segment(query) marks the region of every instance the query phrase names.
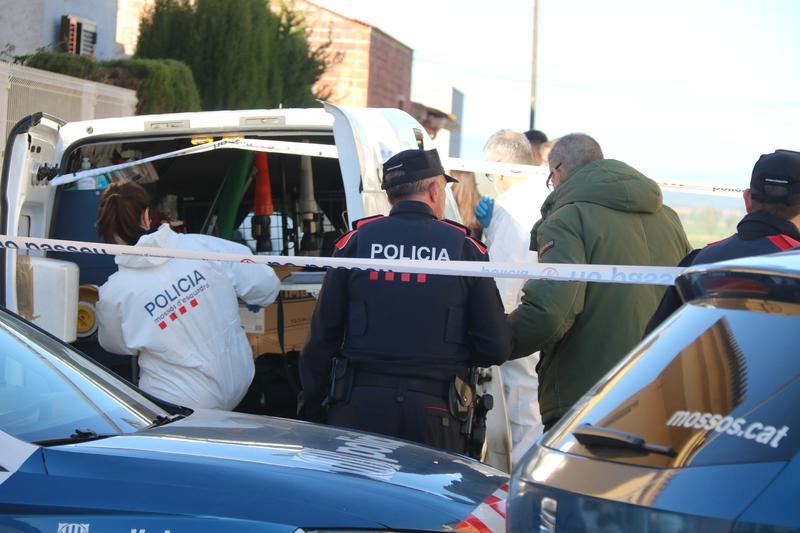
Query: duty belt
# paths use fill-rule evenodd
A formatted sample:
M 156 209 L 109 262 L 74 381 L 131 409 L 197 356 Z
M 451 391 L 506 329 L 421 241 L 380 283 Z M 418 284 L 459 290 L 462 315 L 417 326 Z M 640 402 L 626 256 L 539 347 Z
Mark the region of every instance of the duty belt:
M 369 386 L 416 392 L 422 393 L 442 398 L 447 398 L 449 392 L 450 382 L 423 378 L 382 374 L 360 371 L 355 372 L 353 387 Z

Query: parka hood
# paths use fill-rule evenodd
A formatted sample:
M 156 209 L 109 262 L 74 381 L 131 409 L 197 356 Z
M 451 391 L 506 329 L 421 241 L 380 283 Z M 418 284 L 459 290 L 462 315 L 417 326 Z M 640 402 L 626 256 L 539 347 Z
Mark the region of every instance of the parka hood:
M 655 213 L 662 207 L 662 194 L 659 186 L 652 180 L 630 166 L 620 161 L 607 159 L 591 162 L 575 172 L 550 195 L 542 208 L 542 217 L 565 205 L 578 202 L 590 202 L 618 211 L 644 213 Z
M 177 248 L 177 243 L 178 235 L 172 230 L 168 224 L 162 224 L 157 231 L 142 236 L 137 242 L 135 246 L 158 248 Z M 151 268 L 159 266 L 169 261 L 169 258 L 160 257 L 130 256 L 120 255 L 115 258 L 116 264 L 128 268 L 140 269 L 141 268 Z

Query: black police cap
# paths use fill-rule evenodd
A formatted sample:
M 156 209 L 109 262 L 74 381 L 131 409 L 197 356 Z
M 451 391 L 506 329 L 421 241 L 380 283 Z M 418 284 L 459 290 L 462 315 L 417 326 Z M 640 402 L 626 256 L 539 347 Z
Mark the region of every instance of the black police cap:
M 789 205 L 800 205 L 800 152 L 780 149 L 771 154 L 765 154 L 760 157 L 753 169 L 750 185 L 752 198 L 763 203 L 777 203 Z
M 436 149 L 426 150 L 410 149 L 395 154 L 383 164 L 383 174 L 382 189 L 386 190 L 393 187 L 441 175 L 445 176 L 447 182 L 457 183 L 458 181 L 445 173 Z

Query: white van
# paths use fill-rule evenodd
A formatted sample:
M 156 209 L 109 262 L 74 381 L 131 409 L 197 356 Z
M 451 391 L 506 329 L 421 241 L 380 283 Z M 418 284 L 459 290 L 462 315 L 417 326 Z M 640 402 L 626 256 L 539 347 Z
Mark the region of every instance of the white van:
M 216 150 L 153 162 L 126 169 L 125 174 L 146 186 L 163 217 L 180 223 L 185 232 L 214 234 L 249 244 L 255 253 L 322 255 L 357 218 L 389 212 L 388 199 L 380 187 L 380 164 L 396 152 L 411 148 L 432 149 L 432 141 L 421 125 L 405 112 L 394 109 L 347 109 L 327 105 L 323 108 L 205 112 L 103 119 L 66 123 L 42 113 L 22 119 L 11 131 L 3 164 L 0 229 L 1 234 L 100 242 L 94 227 L 102 182 L 117 176 L 101 176 L 65 186 L 52 186 L 50 182 L 55 176 L 161 154 L 227 137 L 335 145 L 339 159 L 270 153 L 268 160 L 274 214 L 269 218 L 268 239 L 257 243 L 251 230 L 255 166 L 249 163 L 254 153 L 233 149 Z M 19 252 L 4 249 L 0 255 L 3 282 L 0 286 L 0 304 L 20 314 L 126 376 L 130 364 L 101 350 L 91 334 L 91 324 L 80 324 L 84 339 L 75 338 L 79 289 L 102 285 L 116 269 L 113 258 L 83 254 Z M 447 216 L 459 218 L 451 196 Z

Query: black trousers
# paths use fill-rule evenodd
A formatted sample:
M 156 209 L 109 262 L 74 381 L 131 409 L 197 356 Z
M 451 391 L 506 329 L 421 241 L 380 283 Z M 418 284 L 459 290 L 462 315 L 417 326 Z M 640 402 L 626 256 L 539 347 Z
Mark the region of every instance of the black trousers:
M 461 434 L 461 423 L 450 415 L 446 399 L 421 392 L 408 390 L 402 391 L 388 387 L 355 385 L 352 389 L 349 402 L 332 405 L 328 415 L 328 424 L 334 425 L 396 437 L 463 454 L 466 449 L 466 437 Z

